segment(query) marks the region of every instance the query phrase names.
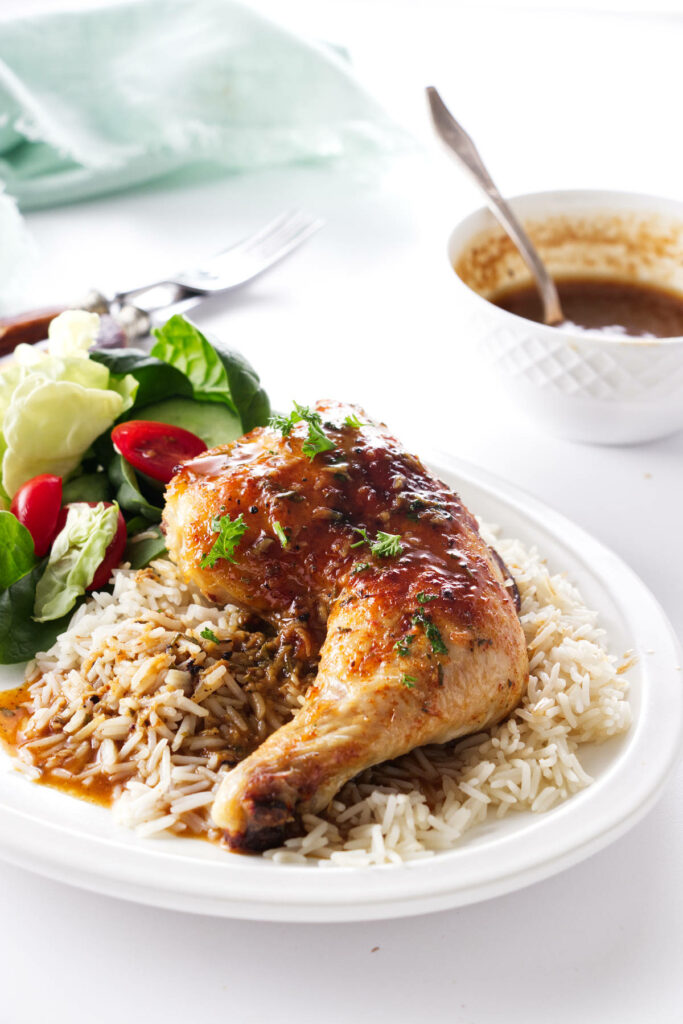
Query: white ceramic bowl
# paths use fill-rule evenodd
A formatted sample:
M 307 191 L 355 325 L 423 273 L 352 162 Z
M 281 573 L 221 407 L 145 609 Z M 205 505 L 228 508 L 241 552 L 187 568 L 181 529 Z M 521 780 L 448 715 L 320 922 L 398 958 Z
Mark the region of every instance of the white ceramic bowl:
M 554 433 L 576 441 L 609 444 L 634 443 L 665 436 L 683 428 L 683 338 L 644 340 L 622 337 L 611 338 L 537 324 L 496 307 L 489 299 L 504 287 L 527 283 L 531 278 L 520 256 L 485 207 L 464 219 L 452 232 L 447 250 L 468 335 L 520 405 Z M 555 277 L 595 276 L 657 285 L 683 294 L 683 203 L 643 195 L 601 191 L 560 191 L 523 195 L 510 201 Z

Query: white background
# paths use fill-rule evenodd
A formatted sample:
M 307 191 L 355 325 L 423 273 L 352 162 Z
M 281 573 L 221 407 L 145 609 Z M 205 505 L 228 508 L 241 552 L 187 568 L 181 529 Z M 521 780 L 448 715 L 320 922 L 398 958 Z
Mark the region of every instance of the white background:
M 683 434 L 648 445 L 619 448 L 582 447 L 544 436 L 479 378 L 473 351 L 453 327 L 453 296 L 444 251 L 448 230 L 478 199 L 471 188 L 428 138 L 422 89 L 434 83 L 475 138 L 504 192 L 562 187 L 622 188 L 683 198 L 683 147 L 680 124 L 683 12 L 641 15 L 633 3 L 629 12 L 571 12 L 426 0 L 259 0 L 257 6 L 302 32 L 346 46 L 361 77 L 393 113 L 427 143 L 426 153 L 401 160 L 380 179 L 312 169 L 208 181 L 194 187 L 153 189 L 33 215 L 28 219 L 42 260 L 31 291 L 36 303 L 77 296 L 90 284 L 124 284 L 154 276 L 240 237 L 284 207 L 299 205 L 326 218 L 326 229 L 282 269 L 228 302 L 205 309 L 197 316 L 255 363 L 276 407 L 327 396 L 357 400 L 412 444 L 443 448 L 508 478 L 570 516 L 616 550 L 650 585 L 680 633 L 683 616 Z M 459 1024 L 601 1022 L 672 1024 L 683 1020 L 683 774 L 679 771 L 656 808 L 630 834 L 587 862 L 547 882 L 479 906 L 402 921 L 326 926 L 267 925 L 209 919 L 139 907 L 78 891 L 0 864 L 0 1024 L 203 1020 L 327 1022 L 442 1019 Z M 56 4 L 3 0 L 3 15 Z

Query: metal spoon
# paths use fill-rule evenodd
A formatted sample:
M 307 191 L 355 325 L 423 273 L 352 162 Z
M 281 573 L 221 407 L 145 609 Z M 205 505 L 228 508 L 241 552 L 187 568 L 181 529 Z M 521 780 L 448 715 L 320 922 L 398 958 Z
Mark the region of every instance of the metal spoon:
M 538 253 L 521 224 L 494 184 L 471 138 L 453 117 L 434 87 L 427 87 L 427 92 L 433 123 L 438 135 L 453 153 L 483 191 L 487 205 L 516 246 L 532 274 L 542 301 L 544 322 L 549 325 L 556 325 L 565 321 L 556 287 L 552 278 L 545 267 Z

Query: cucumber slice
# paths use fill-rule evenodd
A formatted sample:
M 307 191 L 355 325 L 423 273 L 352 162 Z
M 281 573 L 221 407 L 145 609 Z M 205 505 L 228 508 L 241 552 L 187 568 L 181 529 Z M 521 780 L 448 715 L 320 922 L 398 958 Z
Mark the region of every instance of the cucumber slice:
M 234 440 L 244 433 L 239 417 L 223 404 L 210 402 L 201 403 L 189 398 L 177 397 L 154 403 L 135 411 L 139 418 L 175 425 L 190 431 L 202 439 L 209 448 Z

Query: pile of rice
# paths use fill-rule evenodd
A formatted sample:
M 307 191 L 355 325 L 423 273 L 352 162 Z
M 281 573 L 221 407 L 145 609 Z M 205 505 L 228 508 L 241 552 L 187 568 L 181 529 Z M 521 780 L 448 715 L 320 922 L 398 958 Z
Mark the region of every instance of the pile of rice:
M 282 638 L 268 637 L 250 625 L 235 607 L 216 608 L 180 578 L 172 562 L 161 560 L 138 572 L 123 568 L 116 571 L 113 593 L 98 593 L 83 605 L 56 644 L 28 667 L 30 714 L 17 755 L 23 770 L 33 777 L 95 790 L 106 783 L 118 821 L 145 836 L 167 832 L 218 839 L 209 811 L 223 773 L 296 712 L 314 675 L 314 665 L 298 665 Z M 578 591 L 562 576 L 552 576 L 536 550 L 482 528 L 515 577 L 522 599 L 521 619 L 529 648 L 530 678 L 527 696 L 514 714 L 498 726 L 445 747 L 423 747 L 398 760 L 372 768 L 346 785 L 323 815 L 304 815 L 305 834 L 264 855 L 276 861 L 364 866 L 418 859 L 452 848 L 464 834 L 494 813 L 499 817 L 513 811 L 545 812 L 592 782 L 580 759 L 580 745 L 602 742 L 627 730 L 631 720 L 625 671 L 628 666 L 606 651 L 596 614 L 585 606 Z

